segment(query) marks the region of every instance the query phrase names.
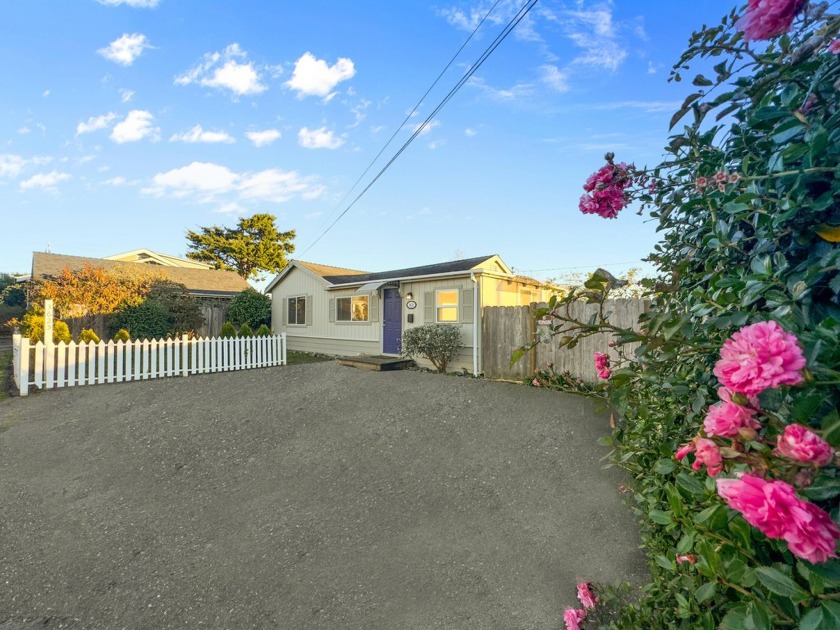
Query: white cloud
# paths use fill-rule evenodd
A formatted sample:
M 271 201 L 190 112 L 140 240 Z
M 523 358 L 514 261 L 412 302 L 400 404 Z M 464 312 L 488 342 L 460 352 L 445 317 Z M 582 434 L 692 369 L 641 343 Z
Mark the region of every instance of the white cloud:
M 23 126 L 17 130 L 17 133 L 21 135 L 27 135 L 31 133 L 31 129 L 27 126 Z
M 132 34 L 124 34 L 104 48 L 98 49 L 97 53 L 109 60 L 124 66 L 130 66 L 142 53 L 144 49 L 151 47 L 145 35 L 137 33 Z
M 499 101 L 518 101 L 532 96 L 534 92 L 534 86 L 529 83 L 520 83 L 506 89 L 499 88 L 495 88 L 487 84 L 483 78 L 473 76 L 467 82 L 467 86 L 478 89 L 491 99 Z
M 154 8 L 159 4 L 159 0 L 97 0 L 102 4 L 112 6 L 116 6 L 125 4 L 131 7 L 140 8 Z
M 266 90 L 267 86 L 262 83 L 259 70 L 250 62 L 242 63 L 236 60 L 243 60 L 247 58 L 247 54 L 239 48 L 238 43 L 232 43 L 221 52 L 209 53 L 205 54 L 203 61 L 175 79 L 176 85 L 187 85 L 196 82 L 203 86 L 229 90 L 238 96 L 258 94 Z
M 283 171 L 279 169 L 268 169 L 252 173 L 237 174 L 224 166 L 202 162 L 194 162 L 186 166 L 155 175 L 152 180 L 152 185 L 142 191 L 146 194 L 188 199 L 201 203 L 216 203 L 221 204 L 218 209 L 223 212 L 238 212 L 241 207 L 238 203 L 238 199 L 281 203 L 297 197 L 306 200 L 317 198 L 323 194 L 324 188 L 315 176 L 303 176 L 295 171 Z
M 202 143 L 234 143 L 235 139 L 227 133 L 223 131 L 204 131 L 200 125 L 195 125 L 190 131 L 174 135 L 170 138 L 169 142 Z
M 555 91 L 560 92 L 565 92 L 569 90 L 568 79 L 568 74 L 553 65 L 545 65 L 541 67 L 542 73 L 541 81 Z
M 594 4 L 589 7 L 584 7 L 583 3 L 579 3 L 577 9 L 563 11 L 558 20 L 566 35 L 582 51 L 572 60 L 571 65 L 582 65 L 616 71 L 627 56 L 627 52 L 620 42 L 613 19 L 613 5 L 611 0 L 606 0 Z
M 121 98 L 121 102 L 126 103 L 130 101 L 133 97 L 135 93 L 133 90 L 127 89 L 120 89 L 119 91 Z
M 310 95 L 331 98 L 333 90 L 338 83 L 352 78 L 356 72 L 352 60 L 348 58 L 339 58 L 335 64 L 330 67 L 325 60 L 320 60 L 307 51 L 296 62 L 292 78 L 288 81 L 284 85 L 297 92 L 298 98 Z
M 48 192 L 56 192 L 56 184 L 71 179 L 69 174 L 56 171 L 48 173 L 39 173 L 26 180 L 20 182 L 20 190 L 28 190 L 38 188 Z
M 310 149 L 317 149 L 321 148 L 332 149 L 336 149 L 343 145 L 345 141 L 344 137 L 335 136 L 331 130 L 327 130 L 326 127 L 311 130 L 306 127 L 302 127 L 298 134 L 298 138 L 300 146 Z
M 215 212 L 219 213 L 234 214 L 243 214 L 248 210 L 238 203 L 234 202 L 228 202 L 230 203 L 225 203 L 215 209 Z
M 138 141 L 146 137 L 157 138 L 160 130 L 152 125 L 154 117 L 150 112 L 142 110 L 131 110 L 123 121 L 115 125 L 110 136 L 113 141 L 122 144 L 122 143 Z
M 47 89 L 42 93 L 42 97 L 48 97 L 50 94 L 51 93 L 49 89 Z
M 464 131 L 464 135 L 468 137 L 473 137 L 477 135 L 477 131 L 474 129 L 470 128 L 466 128 Z
M 245 135 L 256 147 L 260 147 L 268 145 L 281 138 L 281 131 L 274 129 L 266 129 L 268 130 L 246 132 Z
M 13 178 L 18 176 L 26 163 L 26 162 L 21 156 L 10 154 L 0 154 L 0 177 L 4 177 Z
M 129 180 L 123 176 L 116 176 L 101 182 L 105 185 L 117 187 L 128 186 L 134 186 L 140 183 L 136 180 Z
M 107 114 L 90 118 L 85 122 L 78 122 L 76 130 L 76 135 L 79 135 L 107 128 L 117 118 L 117 114 L 110 112 Z
M 433 120 L 424 126 L 423 127 L 423 123 L 418 124 L 414 126 L 413 131 L 418 132 L 419 130 L 418 136 L 423 136 L 428 134 L 436 127 L 440 126 L 440 122 L 436 120 Z

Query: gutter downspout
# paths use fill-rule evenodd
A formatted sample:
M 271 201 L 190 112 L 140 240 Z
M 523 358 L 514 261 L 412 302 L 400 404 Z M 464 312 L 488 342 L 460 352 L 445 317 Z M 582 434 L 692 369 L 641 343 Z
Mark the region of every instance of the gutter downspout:
M 478 353 L 479 331 L 479 327 L 483 324 L 479 308 L 480 296 L 480 284 L 476 278 L 474 272 L 470 272 L 470 278 L 474 285 L 474 293 L 473 316 L 474 321 L 473 328 L 473 376 L 478 378 L 479 372 L 479 358 Z

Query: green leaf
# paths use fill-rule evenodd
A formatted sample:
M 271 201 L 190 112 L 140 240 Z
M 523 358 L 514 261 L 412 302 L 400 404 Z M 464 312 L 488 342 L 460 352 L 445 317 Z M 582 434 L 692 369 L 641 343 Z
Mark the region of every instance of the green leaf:
M 714 514 L 721 506 L 717 505 L 713 505 L 704 509 L 698 513 L 693 517 L 693 521 L 697 524 L 701 524 L 705 522 L 711 518 Z
M 658 460 L 654 466 L 654 472 L 655 472 L 661 475 L 665 475 L 669 474 L 675 470 L 678 465 L 676 461 L 672 458 L 663 458 Z
M 695 536 L 694 532 L 687 534 L 683 535 L 678 544 L 676 548 L 676 552 L 680 555 L 687 554 L 694 547 Z
M 720 626 L 720 630 L 745 630 L 746 607 L 742 605 L 737 605 L 730 609 L 721 622 Z
M 822 419 L 822 437 L 834 447 L 840 447 L 840 416 L 836 408 Z
M 818 575 L 830 584 L 840 585 L 840 561 L 834 560 L 828 562 L 816 564 L 808 564 L 809 571 Z
M 678 485 L 693 495 L 703 495 L 705 491 L 704 483 L 695 477 L 683 472 L 678 474 L 676 480 Z
M 698 86 L 709 86 L 713 85 L 713 82 L 701 74 L 698 74 L 692 81 L 693 85 Z
M 815 501 L 824 501 L 840 495 L 840 480 L 821 475 L 807 488 L 801 490 L 801 494 Z
M 650 519 L 659 524 L 666 525 L 670 525 L 673 521 L 672 514 L 668 511 L 655 510 L 651 510 L 648 515 Z
M 832 601 L 823 601 L 820 607 L 811 610 L 800 620 L 799 630 L 835 630 L 840 627 L 840 603 Z
M 744 621 L 744 628 L 747 630 L 770 630 L 771 628 L 769 615 L 764 605 L 759 602 L 750 602 L 747 608 L 747 612 Z
M 773 593 L 786 597 L 799 600 L 808 598 L 808 595 L 798 584 L 778 570 L 772 567 L 762 566 L 755 569 L 756 575 L 761 583 Z
M 713 598 L 715 594 L 716 590 L 717 582 L 708 582 L 708 583 L 701 585 L 695 592 L 694 596 L 697 601 L 701 603 Z
M 657 564 L 664 569 L 668 571 L 673 571 L 674 567 L 675 561 L 670 560 L 664 556 L 660 555 L 656 555 L 654 559 Z

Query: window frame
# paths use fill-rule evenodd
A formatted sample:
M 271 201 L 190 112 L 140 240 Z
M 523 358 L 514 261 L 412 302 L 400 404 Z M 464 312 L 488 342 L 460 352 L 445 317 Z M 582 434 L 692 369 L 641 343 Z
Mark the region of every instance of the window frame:
M 299 295 L 297 296 L 291 296 L 287 297 L 287 308 L 286 317 L 287 325 L 292 326 L 306 326 L 306 305 L 307 295 Z M 298 321 L 298 314 L 301 309 L 297 304 L 302 300 L 303 306 L 302 311 L 303 317 L 303 321 Z M 295 317 L 295 322 L 291 322 L 291 317 L 292 311 L 291 307 L 293 300 L 295 305 L 294 309 Z
M 350 296 L 337 296 L 335 299 L 334 322 L 345 324 L 367 324 L 371 322 L 370 313 L 370 295 L 352 295 Z M 353 319 L 353 312 L 354 314 L 353 303 L 354 300 L 364 300 L 366 303 L 366 319 Z M 339 300 L 350 300 L 350 319 L 339 319 Z
M 460 323 L 461 319 L 461 292 L 460 288 L 449 288 L 445 289 L 436 289 L 434 294 L 435 304 L 435 323 L 452 324 Z M 438 295 L 442 293 L 454 293 L 456 298 L 454 307 L 450 305 L 440 306 Z M 455 320 L 440 320 L 440 313 L 441 309 L 455 309 Z

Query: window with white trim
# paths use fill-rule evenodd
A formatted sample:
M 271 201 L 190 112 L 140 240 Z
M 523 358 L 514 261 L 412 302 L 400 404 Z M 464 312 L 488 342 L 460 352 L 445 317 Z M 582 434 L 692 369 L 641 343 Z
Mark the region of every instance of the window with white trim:
M 306 301 L 306 296 L 288 297 L 288 318 L 287 320 L 289 325 L 305 325 Z
M 340 322 L 369 322 L 369 296 L 353 296 L 351 297 L 340 297 L 336 298 L 335 303 L 336 310 L 335 317 L 335 321 Z
M 444 290 L 437 290 L 435 294 L 436 322 L 441 323 L 455 323 L 459 321 L 459 297 L 460 291 L 457 289 L 448 289 Z

